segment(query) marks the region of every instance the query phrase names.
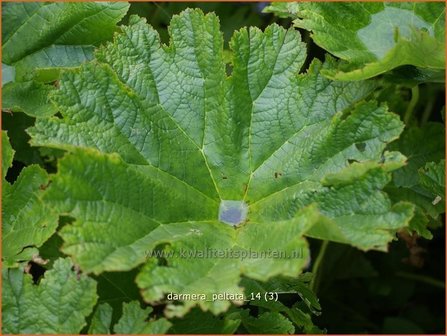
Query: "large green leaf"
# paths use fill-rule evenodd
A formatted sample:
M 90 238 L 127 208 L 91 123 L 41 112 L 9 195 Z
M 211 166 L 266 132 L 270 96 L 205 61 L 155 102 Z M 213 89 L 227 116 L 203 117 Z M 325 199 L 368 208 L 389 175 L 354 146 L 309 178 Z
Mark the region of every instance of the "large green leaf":
M 218 204 L 179 181 L 174 181 L 170 178 L 160 181 L 150 178 L 146 166 L 126 165 L 118 156 L 99 154 L 95 152 L 84 151 L 75 156 L 69 156 L 60 162 L 58 175 L 54 178 L 48 198 L 54 204 L 77 218 L 77 223 L 62 228 L 61 233 L 65 241 L 63 251 L 73 256 L 85 270 L 99 273 L 105 270 L 123 270 L 130 269 L 146 260 L 148 252 L 160 244 L 171 243 L 171 249 L 164 249 L 170 264 L 169 268 L 157 267 L 157 260 L 151 259 L 137 280 L 148 301 L 162 300 L 164 291 L 170 287 L 173 292 L 210 294 L 221 292 L 243 293 L 237 285 L 241 273 L 263 280 L 272 275 L 283 273 L 292 276 L 298 274 L 308 258 L 307 244 L 301 238 L 304 232 L 315 222 L 317 215 L 314 208 L 305 209 L 290 220 L 277 221 L 274 235 L 270 235 L 270 222 L 246 225 L 237 230 L 216 220 Z M 297 250 L 298 259 L 249 259 L 248 253 L 267 251 L 276 249 L 290 255 Z M 211 307 L 217 312 L 228 307 L 228 301 L 205 302 L 201 300 L 200 305 L 205 309 Z M 231 251 L 234 255 L 228 259 L 213 255 L 211 251 Z M 195 258 L 191 253 L 208 251 L 210 255 Z M 169 308 L 175 316 L 177 310 L 185 310 L 172 304 Z M 120 180 L 110 185 L 115 176 L 122 176 Z M 99 211 L 94 218 L 90 215 L 96 207 Z M 169 282 L 164 284 L 158 280 L 170 278 Z M 187 309 L 198 302 L 188 302 Z M 164 206 L 156 207 L 157 202 L 163 202 Z M 175 211 L 179 206 L 183 208 L 183 212 Z M 141 193 L 149 189 L 150 193 Z M 71 198 L 66 197 L 68 191 Z M 157 198 L 157 194 L 164 197 Z
M 38 255 L 37 248 L 41 246 L 55 231 L 58 223 L 58 215 L 41 200 L 42 191 L 48 184 L 48 175 L 43 169 L 36 165 L 32 165 L 27 167 L 22 170 L 18 178 L 13 185 L 9 184 L 4 178 L 9 167 L 11 166 L 14 152 L 11 147 L 6 132 L 2 131 L 2 175 L 3 179 L 2 184 L 2 260 L 8 266 L 16 266 L 18 262 L 31 260 L 34 255 Z
M 94 280 L 84 275 L 77 274 L 73 269 L 73 265 L 69 259 L 58 259 L 54 264 L 53 269 L 46 272 L 38 285 L 33 284 L 32 276 L 23 272 L 20 268 L 3 270 L 2 291 L 2 332 L 6 334 L 32 334 L 36 333 L 49 334 L 74 334 L 79 333 L 85 324 L 85 317 L 91 313 L 96 301 L 96 284 Z
M 116 24 L 126 13 L 129 6 L 126 2 L 109 3 L 105 2 L 77 3 L 12 2 L 2 5 L 2 62 L 10 66 L 13 75 L 3 89 L 2 96 L 2 108 L 25 112 L 32 116 L 41 117 L 54 114 L 56 109 L 48 100 L 48 93 L 53 90 L 54 86 L 45 84 L 59 79 L 61 69 L 75 67 L 93 58 L 93 46 L 111 38 L 116 28 Z
M 445 68 L 445 4 L 433 2 L 363 3 L 350 2 L 346 3 L 305 2 L 303 3 L 273 3 L 265 10 L 283 16 L 295 18 L 294 24 L 298 27 L 311 31 L 313 40 L 320 46 L 335 55 L 348 62 L 337 69 L 332 69 L 325 72 L 330 78 L 342 80 L 357 80 L 369 78 L 403 65 L 411 65 L 430 70 L 438 70 L 439 75 L 443 73 Z
M 307 53 L 298 33 L 272 24 L 263 32 L 256 28 L 242 29 L 235 33 L 230 43 L 234 56 L 232 77 L 227 77 L 222 56 L 223 41 L 216 15 L 186 9 L 181 15 L 173 17 L 170 28 L 171 42 L 169 46 L 161 45 L 157 33 L 141 19 L 132 16 L 130 23 L 115 40 L 98 51 L 96 61 L 64 74 L 54 100 L 63 116 L 38 120 L 31 130 L 32 144 L 70 150 L 71 154 L 62 160 L 45 199 L 64 213 L 77 218 L 76 223 L 63 227 L 64 252 L 72 256 L 84 270 L 96 273 L 131 269 L 149 259 L 136 280 L 148 302 L 159 302 L 168 292 L 181 293 L 243 293 L 238 284 L 242 275 L 262 281 L 276 275 L 297 276 L 307 261 L 308 250 L 304 235 L 348 243 L 363 249 L 385 250 L 396 231 L 408 224 L 414 208 L 405 202 L 393 206 L 381 189 L 389 180 L 389 171 L 404 165 L 404 158 L 397 153 L 384 153 L 385 144 L 399 136 L 403 126 L 398 117 L 372 102 L 362 102 L 376 86 L 369 82 L 345 83 L 332 81 L 320 76 L 320 70 L 334 62 L 329 58 L 325 66 L 315 60 L 306 74 L 298 75 Z M 166 313 L 181 316 L 196 304 L 215 313 L 226 310 L 230 300 L 187 301 L 182 305 L 169 302 Z M 250 251 L 261 253 L 269 250 L 284 253 L 282 258 L 241 258 L 241 254 Z M 185 257 L 183 252 L 193 253 L 220 250 L 227 256 Z M 239 257 L 228 258 L 229 253 L 239 253 Z M 164 252 L 157 257 L 154 250 Z

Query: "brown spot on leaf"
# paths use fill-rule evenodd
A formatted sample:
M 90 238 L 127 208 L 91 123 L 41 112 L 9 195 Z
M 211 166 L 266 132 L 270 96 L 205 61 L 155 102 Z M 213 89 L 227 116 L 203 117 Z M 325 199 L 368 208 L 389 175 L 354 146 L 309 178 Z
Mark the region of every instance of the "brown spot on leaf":
M 44 259 L 38 255 L 33 255 L 32 257 L 32 261 L 37 264 L 40 265 L 45 265 L 50 261 L 45 259 Z
M 32 267 L 31 263 L 28 263 L 24 268 L 24 273 L 27 274 L 31 274 L 30 271 L 31 271 L 31 267 Z
M 76 274 L 77 280 L 80 280 L 81 274 L 81 270 L 79 266 L 78 265 L 74 265 L 72 268 L 72 269 Z
M 46 184 L 40 185 L 39 189 L 42 190 L 46 190 L 51 183 L 51 181 L 50 181 Z

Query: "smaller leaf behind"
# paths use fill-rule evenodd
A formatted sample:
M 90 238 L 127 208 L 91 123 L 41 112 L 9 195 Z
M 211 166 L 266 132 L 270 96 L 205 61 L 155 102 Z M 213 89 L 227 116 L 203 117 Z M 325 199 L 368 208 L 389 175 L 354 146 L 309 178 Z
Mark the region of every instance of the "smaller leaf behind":
M 337 68 L 325 70 L 324 74 L 333 79 L 342 80 L 360 80 L 370 78 L 391 70 L 402 65 L 412 65 L 423 69 L 438 70 L 445 69 L 445 4 L 439 3 L 343 3 L 305 2 L 303 3 L 274 3 L 266 8 L 266 12 L 272 12 L 282 17 L 290 17 L 294 19 L 295 26 L 311 31 L 313 40 L 324 49 L 346 61 Z
M 215 316 L 209 312 L 204 312 L 197 308 L 194 308 L 182 318 L 175 318 L 170 320 L 173 325 L 169 330 L 169 334 L 234 334 L 237 330 L 241 323 L 241 320 L 239 316 L 234 316 L 230 313 L 226 313 L 219 316 Z
M 116 334 L 164 334 L 171 327 L 171 323 L 164 318 L 153 320 L 153 319 L 148 321 L 149 314 L 154 310 L 150 307 L 142 309 L 138 301 L 131 301 L 133 302 L 123 304 L 123 315 L 113 329 Z
M 72 262 L 68 259 L 58 259 L 51 270 L 47 271 L 38 285 L 33 284 L 31 275 L 25 274 L 21 268 L 11 269 L 3 269 L 2 298 L 2 332 L 6 334 L 78 334 L 85 325 L 85 317 L 91 313 L 96 302 L 96 284 L 94 280 L 85 275 L 78 274 L 74 271 Z
M 292 322 L 286 317 L 278 312 L 265 312 L 256 317 L 248 315 L 248 311 L 243 311 L 242 316 L 242 324 L 250 334 L 295 334 L 295 328 Z
M 10 185 L 5 179 L 7 169 L 11 166 L 14 153 L 10 145 L 6 132 L 2 131 L 2 174 L 3 178 L 2 185 L 2 259 L 8 267 L 15 267 L 20 261 L 29 261 L 34 255 L 38 255 L 37 248 L 41 246 L 56 231 L 58 220 L 58 214 L 45 203 L 41 198 L 43 193 L 43 189 L 47 188 L 49 182 L 47 173 L 43 169 L 36 165 L 32 165 L 23 169 L 14 184 Z
M 61 70 L 78 66 L 92 59 L 94 46 L 110 38 L 117 29 L 116 24 L 126 13 L 129 6 L 126 2 L 76 3 L 7 3 L 2 8 L 2 60 L 13 72 L 10 82 L 2 90 L 3 108 L 25 113 L 35 117 L 44 117 L 55 114 L 57 110 L 55 106 L 49 102 L 48 94 L 55 89 L 54 82 L 59 79 Z
M 2 176 L 3 180 L 5 179 L 8 169 L 12 167 L 12 164 L 14 156 L 15 151 L 13 149 L 11 145 L 6 131 L 2 131 Z
M 437 204 L 441 201 L 445 203 L 445 160 L 443 159 L 436 163 L 432 162 L 427 163 L 422 169 L 419 169 L 419 174 L 421 186 L 425 189 L 429 191 L 436 196 L 432 203 L 433 205 Z M 444 207 L 445 210 L 445 204 Z
M 261 297 L 264 298 L 265 293 L 273 292 L 278 294 L 280 299 L 278 301 L 254 300 L 250 301 L 250 305 L 260 307 L 272 312 L 279 312 L 283 314 L 299 328 L 306 333 L 322 333 L 314 324 L 312 320 L 312 315 L 320 315 L 321 307 L 315 294 L 309 287 L 308 283 L 313 275 L 309 273 L 303 273 L 297 278 L 285 278 L 283 277 L 273 278 L 268 281 L 263 283 L 258 281 L 244 278 L 241 283 L 244 287 L 247 297 L 251 298 L 251 293 L 261 293 Z M 296 295 L 296 302 L 292 305 L 287 305 L 281 302 L 281 295 Z
M 98 305 L 93 315 L 89 326 L 88 333 L 91 334 L 103 334 L 103 335 L 111 333 L 112 314 L 113 310 L 111 306 L 107 303 L 103 303 Z
M 411 220 L 409 229 L 425 238 L 430 239 L 432 235 L 428 228 L 441 225 L 440 214 L 445 213 L 445 203 L 444 190 L 445 186 L 443 161 L 445 157 L 445 145 L 444 138 L 445 134 L 444 125 L 440 123 L 430 122 L 421 127 L 413 127 L 406 130 L 398 140 L 390 144 L 389 149 L 398 150 L 408 157 L 408 164 L 393 173 L 393 183 L 386 188 L 387 193 L 389 194 L 393 201 L 406 201 L 411 202 L 416 205 L 416 216 Z

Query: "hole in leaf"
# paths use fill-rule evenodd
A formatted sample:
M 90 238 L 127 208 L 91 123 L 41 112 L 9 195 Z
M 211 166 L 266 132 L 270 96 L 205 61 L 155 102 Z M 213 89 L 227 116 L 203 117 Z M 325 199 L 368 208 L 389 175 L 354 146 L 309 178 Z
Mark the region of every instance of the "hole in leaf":
M 19 161 L 14 160 L 11 168 L 7 170 L 6 179 L 9 183 L 13 184 L 16 180 L 20 174 L 22 170 L 26 165 Z
M 51 181 L 48 181 L 48 183 L 40 185 L 39 188 L 41 190 L 46 190 L 49 186 L 51 183 Z
M 32 275 L 34 285 L 35 284 L 37 284 L 39 280 L 44 274 L 46 270 L 44 267 L 32 261 L 28 263 L 28 273 Z
M 366 148 L 366 144 L 362 142 L 360 143 L 356 143 L 355 146 L 360 152 L 364 152 Z
M 166 252 L 165 250 L 169 248 L 169 244 L 165 243 L 166 244 L 161 244 L 156 246 L 151 252 L 147 254 L 147 257 L 153 257 L 157 259 L 157 265 L 160 266 L 168 266 L 168 262 L 166 258 L 165 259 Z

